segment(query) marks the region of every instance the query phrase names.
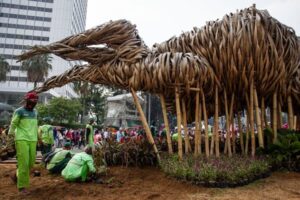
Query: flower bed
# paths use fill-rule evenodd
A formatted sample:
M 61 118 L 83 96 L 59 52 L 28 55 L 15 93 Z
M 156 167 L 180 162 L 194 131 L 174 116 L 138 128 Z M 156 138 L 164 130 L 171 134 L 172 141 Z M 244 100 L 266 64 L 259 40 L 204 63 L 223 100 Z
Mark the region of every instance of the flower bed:
M 245 185 L 250 183 L 258 179 L 268 177 L 270 174 L 270 169 L 269 164 L 266 159 L 260 158 L 254 158 L 236 155 L 231 158 L 223 156 L 218 159 L 214 157 L 207 159 L 204 157 L 194 158 L 190 156 L 185 157 L 182 161 L 178 161 L 178 157 L 175 155 L 171 156 L 165 155 L 161 162 L 161 167 L 164 172 L 169 175 L 177 178 L 181 180 L 191 182 L 198 185 L 202 185 L 208 187 L 233 187 Z

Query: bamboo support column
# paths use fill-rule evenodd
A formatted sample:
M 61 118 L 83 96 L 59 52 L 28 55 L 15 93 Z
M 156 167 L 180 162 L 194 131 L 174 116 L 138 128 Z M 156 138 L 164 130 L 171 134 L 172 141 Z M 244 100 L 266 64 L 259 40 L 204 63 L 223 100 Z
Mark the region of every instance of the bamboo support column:
M 250 118 L 251 137 L 251 154 L 253 158 L 255 155 L 255 150 L 256 146 L 255 142 L 255 138 L 254 121 L 254 95 L 253 80 L 250 85 L 250 106 L 249 110 L 250 112 L 249 114 L 251 115 L 249 116 Z
M 272 121 L 273 137 L 273 144 L 277 139 L 277 93 L 276 91 L 273 95 L 272 102 L 273 100 L 273 106 L 272 119 L 273 117 Z
M 215 146 L 214 148 L 215 140 L 215 136 L 212 132 L 211 138 L 210 147 L 210 155 L 214 155 L 214 154 Z
M 203 91 L 201 92 L 202 96 L 202 100 L 203 114 L 204 118 L 205 132 L 205 152 L 207 159 L 209 156 L 209 147 L 208 132 L 208 119 L 206 109 L 206 105 L 204 93 Z
M 238 125 L 239 133 L 240 143 L 242 154 L 245 154 L 244 143 L 243 132 L 242 128 L 241 117 L 240 112 L 237 113 Z
M 196 92 L 195 109 L 195 124 L 194 137 L 195 135 L 194 142 L 195 142 L 194 147 L 194 156 L 198 156 L 200 152 L 199 151 L 199 140 L 200 134 L 199 115 L 199 91 Z M 199 88 L 199 82 L 197 85 L 197 88 Z
M 166 103 L 165 104 L 165 99 L 163 95 L 164 94 L 160 94 L 160 99 L 162 108 L 163 116 L 166 132 L 168 146 L 168 150 L 169 154 L 172 154 L 173 152 L 171 137 L 169 125 L 167 114 Z
M 231 117 L 232 131 L 232 150 L 233 154 L 236 154 L 236 142 L 235 127 L 234 118 L 234 114 L 232 113 Z
M 185 149 L 185 153 L 188 154 L 189 150 L 189 138 L 187 126 L 187 121 L 186 106 L 185 101 L 186 100 L 182 99 L 182 115 L 183 121 L 184 133 Z
M 294 122 L 293 116 L 294 116 L 293 112 L 292 99 L 290 95 L 288 97 L 288 120 L 289 128 L 292 129 L 293 129 L 294 125 L 293 126 Z
M 198 143 L 198 149 L 200 156 L 202 153 L 202 105 L 200 100 L 199 105 L 199 134 L 200 134 L 198 138 L 199 142 Z M 198 94 L 200 95 L 200 93 Z M 200 98 L 200 96 L 198 97 Z
M 229 127 L 230 129 L 230 124 L 232 128 L 230 134 L 231 132 L 231 137 L 228 139 L 230 139 L 229 144 L 230 142 L 230 147 L 232 152 L 235 152 L 235 141 L 234 126 L 233 108 L 234 100 L 234 93 L 232 93 L 231 98 L 229 112 L 229 119 L 230 119 L 229 123 Z M 232 141 L 232 145 L 231 143 Z
M 277 127 L 278 129 L 282 128 L 283 123 L 282 120 L 282 111 L 281 106 L 282 106 L 280 102 L 277 103 L 278 112 L 277 119 L 278 119 L 278 123 Z
M 256 121 L 257 127 L 258 137 L 259 147 L 264 148 L 264 145 L 263 136 L 261 122 L 261 116 L 259 111 L 258 98 L 256 89 L 254 89 L 254 101 L 256 116 Z
M 146 133 L 147 138 L 149 142 L 153 147 L 155 153 L 157 157 L 158 162 L 160 162 L 160 156 L 156 145 L 153 138 L 148 124 L 145 116 L 135 91 L 132 87 L 131 90 L 131 91 L 134 101 L 135 104 L 139 113 L 142 123 Z
M 265 117 L 266 117 L 265 110 L 265 101 L 263 96 L 261 99 L 261 121 L 262 131 L 263 129 L 268 127 L 267 121 Z
M 178 152 L 179 160 L 182 160 L 183 155 L 182 144 L 181 126 L 181 114 L 180 103 L 179 86 L 176 86 L 175 89 L 175 95 L 176 105 L 177 121 L 178 140 Z
M 295 115 L 294 118 L 293 127 L 294 125 L 293 130 L 297 130 L 297 115 Z
M 246 128 L 246 133 L 245 148 L 245 154 L 248 155 L 249 149 L 249 116 L 250 110 L 249 112 L 249 108 L 248 106 L 247 113 Z
M 229 157 L 231 157 L 232 156 L 230 140 L 230 129 L 229 125 L 230 121 L 230 118 L 228 110 L 228 106 L 227 95 L 226 90 L 224 90 L 224 101 L 225 107 L 226 123 L 226 141 L 224 150 L 224 154 L 227 151 Z
M 219 103 L 218 96 L 218 89 L 216 85 L 215 92 L 215 105 L 214 122 L 214 131 L 215 143 L 215 147 L 216 157 L 218 158 L 220 156 L 219 143 L 219 131 L 218 133 L 219 125 L 219 118 L 218 107 L 219 109 L 218 101 Z

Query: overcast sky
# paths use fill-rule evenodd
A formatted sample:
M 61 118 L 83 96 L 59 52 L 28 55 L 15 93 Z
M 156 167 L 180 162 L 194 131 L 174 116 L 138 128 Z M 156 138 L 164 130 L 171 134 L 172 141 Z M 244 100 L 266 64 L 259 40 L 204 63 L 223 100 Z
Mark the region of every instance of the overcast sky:
M 86 28 L 88 29 L 101 24 L 110 20 L 125 19 L 129 20 L 134 24 L 136 24 L 140 35 L 149 47 L 155 43 L 159 43 L 164 41 L 175 35 L 179 35 L 181 32 L 191 30 L 194 26 L 202 27 L 206 21 L 221 19 L 225 14 L 237 11 L 235 10 L 248 7 L 255 3 L 258 9 L 267 9 L 272 16 L 285 24 L 292 27 L 296 31 L 297 35 L 300 35 L 300 0 L 257 0 L 256 2 L 252 0 L 88 0 L 87 21 Z

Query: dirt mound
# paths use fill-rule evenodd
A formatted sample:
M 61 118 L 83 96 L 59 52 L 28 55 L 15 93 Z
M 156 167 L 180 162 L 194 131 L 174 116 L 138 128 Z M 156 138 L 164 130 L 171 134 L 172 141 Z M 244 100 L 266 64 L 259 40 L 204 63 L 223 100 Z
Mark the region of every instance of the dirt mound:
M 25 197 L 18 194 L 16 187 L 10 179 L 10 175 L 15 172 L 15 165 L 0 165 L 0 199 L 76 199 L 92 200 L 99 199 L 133 200 L 150 199 L 203 199 L 300 199 L 299 183 L 300 177 L 300 173 L 275 173 L 269 178 L 257 181 L 247 186 L 243 187 L 227 189 L 217 189 L 201 187 L 180 182 L 173 178 L 166 177 L 158 168 L 134 168 L 114 167 L 110 168 L 108 177 L 103 178 L 104 184 L 88 183 L 67 183 L 59 176 L 50 175 L 47 171 L 42 169 L 40 177 L 31 177 L 31 182 L 30 195 Z

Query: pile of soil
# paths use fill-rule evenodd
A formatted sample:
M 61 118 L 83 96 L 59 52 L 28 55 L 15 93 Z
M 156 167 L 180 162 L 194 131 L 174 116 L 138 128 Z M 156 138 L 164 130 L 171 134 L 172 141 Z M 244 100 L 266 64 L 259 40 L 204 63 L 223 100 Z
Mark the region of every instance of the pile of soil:
M 31 181 L 30 194 L 26 196 L 20 195 L 17 191 L 16 185 L 11 181 L 10 177 L 15 171 L 15 165 L 9 164 L 0 164 L 0 194 L 1 200 L 8 199 L 75 199 L 82 199 L 86 200 L 91 199 L 99 199 L 103 200 L 108 199 L 124 200 L 160 199 L 187 199 L 191 200 L 202 199 L 300 199 L 300 192 L 299 188 L 300 178 L 300 173 L 281 172 L 273 173 L 271 177 L 256 181 L 253 183 L 242 187 L 222 189 L 212 188 L 207 188 L 186 183 L 180 182 L 173 178 L 165 176 L 158 168 L 137 168 L 111 167 L 107 176 L 103 178 L 104 184 L 90 183 L 67 183 L 59 176 L 50 175 L 46 170 L 41 169 L 41 177 L 35 177 L 31 176 Z

